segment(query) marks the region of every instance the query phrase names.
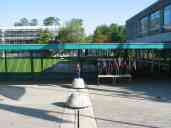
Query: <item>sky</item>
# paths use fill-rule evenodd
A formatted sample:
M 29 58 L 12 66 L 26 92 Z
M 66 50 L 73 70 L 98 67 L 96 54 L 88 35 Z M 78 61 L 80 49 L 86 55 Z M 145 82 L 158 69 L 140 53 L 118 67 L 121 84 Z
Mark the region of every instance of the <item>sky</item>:
M 0 26 L 12 26 L 14 22 L 19 20 L 20 18 L 25 17 L 29 19 L 36 18 L 41 22 L 45 17 L 52 16 L 57 17 L 61 19 L 61 22 L 65 22 L 73 18 L 79 18 L 83 19 L 87 34 L 92 34 L 97 25 L 116 23 L 122 25 L 124 25 L 127 19 L 131 18 L 133 16 L 150 5 L 156 1 L 157 0 L 0 0 L 1 1 L 0 6 Z

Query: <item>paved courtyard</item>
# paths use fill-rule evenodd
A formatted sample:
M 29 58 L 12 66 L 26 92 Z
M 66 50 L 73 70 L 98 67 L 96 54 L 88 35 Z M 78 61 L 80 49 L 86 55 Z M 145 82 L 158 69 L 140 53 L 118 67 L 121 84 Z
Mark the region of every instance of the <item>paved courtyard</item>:
M 81 90 L 80 93 L 84 93 L 90 97 L 91 105 L 90 107 L 85 109 L 86 110 L 81 110 L 80 124 L 80 128 L 171 128 L 171 81 L 165 80 L 146 81 L 142 80 L 136 80 L 127 84 L 124 83 L 111 86 L 112 85 L 103 85 L 99 86 L 92 84 L 88 84 L 88 90 Z M 76 128 L 76 111 L 64 107 L 64 104 L 70 94 L 76 90 L 70 88 L 72 84 L 63 84 L 59 83 L 49 84 L 36 84 L 26 83 L 25 85 L 16 83 L 10 84 L 4 84 L 0 83 L 0 121 L 1 127 L 8 128 L 72 128 Z
M 91 95 L 91 100 L 93 104 L 93 108 L 98 128 L 171 128 L 171 82 L 166 80 L 162 81 L 159 80 L 155 81 L 146 81 L 141 80 L 133 82 L 132 82 L 128 84 L 123 84 L 111 86 L 93 86 L 89 85 L 89 92 Z

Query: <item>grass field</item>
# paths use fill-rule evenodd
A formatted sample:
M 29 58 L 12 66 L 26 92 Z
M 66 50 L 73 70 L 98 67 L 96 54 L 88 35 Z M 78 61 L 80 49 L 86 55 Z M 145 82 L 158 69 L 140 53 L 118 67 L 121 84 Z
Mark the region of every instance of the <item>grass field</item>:
M 63 59 L 59 58 L 43 58 L 42 60 L 39 58 L 33 58 L 33 66 L 34 72 L 42 72 L 42 62 L 43 64 L 43 71 L 44 71 L 49 68 L 56 64 L 67 63 L 76 63 L 80 62 L 85 64 L 86 62 L 86 64 L 91 63 L 95 63 L 95 61 L 94 60 L 90 60 L 74 58 L 67 58 Z M 7 58 L 7 71 L 10 72 L 31 72 L 31 59 L 29 58 Z M 0 73 L 4 73 L 5 71 L 5 60 L 4 58 L 0 58 Z

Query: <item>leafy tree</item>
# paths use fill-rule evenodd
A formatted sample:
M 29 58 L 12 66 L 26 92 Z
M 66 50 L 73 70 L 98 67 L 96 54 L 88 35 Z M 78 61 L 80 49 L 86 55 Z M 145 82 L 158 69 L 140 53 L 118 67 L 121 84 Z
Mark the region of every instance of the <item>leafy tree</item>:
M 102 26 L 98 26 L 95 31 L 94 34 L 94 41 L 97 42 L 101 43 L 106 42 L 111 42 L 111 38 L 110 35 L 111 37 L 111 32 L 110 28 L 106 25 L 100 25 Z
M 94 33 L 94 41 L 97 42 L 101 43 L 106 42 L 122 42 L 126 41 L 126 33 L 125 28 L 126 27 L 122 26 L 116 24 L 112 24 L 108 26 L 106 25 L 102 25 L 97 27 Z
M 84 40 L 85 43 L 92 43 L 93 41 L 93 35 L 89 35 L 85 37 Z
M 15 21 L 14 26 L 21 26 L 23 25 L 19 22 L 16 22 Z
M 41 31 L 40 34 L 40 38 L 34 41 L 34 43 L 45 44 L 49 43 L 49 41 L 53 39 L 53 34 L 49 33 L 51 32 L 45 31 Z
M 27 18 L 22 18 L 18 21 L 20 22 L 16 22 L 15 21 L 14 26 L 29 26 L 29 22 Z
M 125 26 L 123 26 L 115 24 L 112 24 L 109 26 L 111 30 L 111 34 L 112 42 L 125 42 L 126 40 L 126 31 Z
M 60 22 L 60 19 L 56 17 L 46 17 L 48 18 L 44 19 L 43 24 L 46 26 L 56 25 L 60 25 L 59 20 Z
M 29 22 L 27 18 L 24 18 L 20 19 L 21 24 L 24 26 L 28 26 L 29 24 Z
M 38 20 L 36 19 L 32 19 L 29 24 L 31 25 L 29 26 L 37 26 L 38 24 Z
M 72 19 L 71 21 L 67 22 L 64 26 L 60 28 L 58 37 L 60 41 L 61 40 L 63 42 L 84 42 L 85 35 L 84 31 L 83 22 L 81 19 Z

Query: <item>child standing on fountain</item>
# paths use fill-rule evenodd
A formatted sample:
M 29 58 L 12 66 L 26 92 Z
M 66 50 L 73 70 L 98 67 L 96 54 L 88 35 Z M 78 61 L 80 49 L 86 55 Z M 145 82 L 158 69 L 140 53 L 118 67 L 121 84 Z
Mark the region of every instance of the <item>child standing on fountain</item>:
M 76 74 L 77 78 L 80 78 L 81 70 L 81 69 L 79 62 L 76 66 Z

